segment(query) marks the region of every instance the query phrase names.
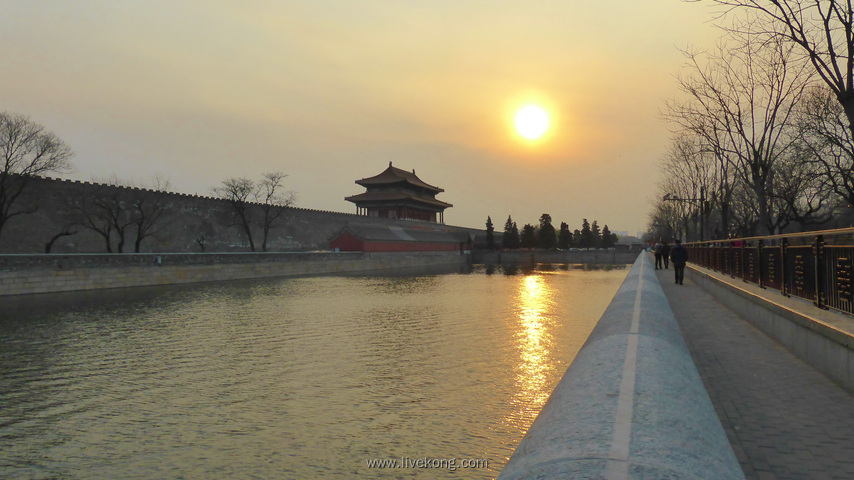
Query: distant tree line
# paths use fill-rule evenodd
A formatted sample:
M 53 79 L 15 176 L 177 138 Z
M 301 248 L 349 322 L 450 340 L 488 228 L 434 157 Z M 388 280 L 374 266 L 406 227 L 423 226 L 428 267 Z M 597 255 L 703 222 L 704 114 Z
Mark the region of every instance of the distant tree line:
M 523 248 L 528 249 L 541 249 L 550 250 L 555 249 L 568 250 L 572 248 L 586 249 L 593 248 L 610 248 L 614 246 L 618 239 L 617 235 L 612 233 L 607 225 L 600 229 L 596 219 L 591 223 L 585 218 L 580 229 L 571 231 L 567 223 L 561 222 L 559 230 L 554 229 L 550 215 L 544 212 L 539 219 L 539 225 L 525 224 L 520 231 L 516 223 L 512 220 L 512 216 L 508 216 L 501 239 L 501 248 L 511 250 Z M 487 248 L 491 250 L 499 247 L 495 239 L 494 226 L 489 216 L 486 223 L 486 238 Z
M 762 2 L 753 0 L 698 0 L 721 6 L 721 18 L 732 22 L 720 25 L 725 33 L 714 50 L 684 50 L 686 66 L 677 78 L 682 95 L 666 104 L 663 115 L 673 125 L 674 141 L 660 163 L 662 176 L 647 232 L 653 237 L 680 236 L 689 240 L 752 236 L 854 225 L 854 76 L 854 10 L 851 2 L 786 0 Z

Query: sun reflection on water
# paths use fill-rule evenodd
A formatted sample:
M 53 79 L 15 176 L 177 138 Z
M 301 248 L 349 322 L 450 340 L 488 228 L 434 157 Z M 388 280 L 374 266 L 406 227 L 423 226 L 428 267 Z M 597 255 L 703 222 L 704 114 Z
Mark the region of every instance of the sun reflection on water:
M 519 363 L 516 369 L 516 392 L 514 396 L 514 403 L 517 408 L 513 419 L 508 419 L 513 423 L 529 425 L 549 397 L 551 388 L 548 383 L 549 373 L 553 366 L 549 356 L 553 341 L 553 319 L 551 308 L 553 303 L 552 290 L 546 281 L 548 276 L 539 274 L 524 276 L 520 281 L 516 303 L 518 314 L 518 329 L 515 336 L 517 349 L 519 353 Z

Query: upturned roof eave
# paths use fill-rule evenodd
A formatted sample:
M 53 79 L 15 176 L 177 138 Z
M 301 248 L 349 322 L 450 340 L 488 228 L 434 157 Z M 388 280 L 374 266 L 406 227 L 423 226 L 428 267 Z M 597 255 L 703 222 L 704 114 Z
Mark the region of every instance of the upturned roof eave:
M 357 180 L 355 183 L 366 188 L 369 186 L 382 185 L 393 185 L 399 183 L 407 184 L 430 190 L 436 193 L 444 192 L 445 190 L 439 187 L 425 183 L 412 172 L 408 172 L 390 165 L 387 169 L 377 175 Z
M 426 205 L 439 208 L 449 208 L 453 206 L 452 204 L 431 198 L 425 198 L 408 195 L 402 195 L 394 197 L 382 198 L 377 198 L 376 194 L 370 192 L 366 192 L 360 194 L 344 197 L 345 200 L 356 204 L 364 204 L 371 203 L 380 205 L 390 203 L 405 201 L 410 201 L 417 204 Z

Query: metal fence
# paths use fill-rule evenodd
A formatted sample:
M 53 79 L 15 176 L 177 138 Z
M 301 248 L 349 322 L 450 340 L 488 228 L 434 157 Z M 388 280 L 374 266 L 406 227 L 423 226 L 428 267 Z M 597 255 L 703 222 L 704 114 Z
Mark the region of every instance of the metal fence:
M 785 295 L 811 300 L 819 308 L 832 309 L 854 315 L 854 290 L 852 286 L 852 265 L 854 261 L 854 228 L 795 234 L 729 239 L 721 241 L 696 242 L 687 244 L 690 262 L 766 288 L 779 290 Z

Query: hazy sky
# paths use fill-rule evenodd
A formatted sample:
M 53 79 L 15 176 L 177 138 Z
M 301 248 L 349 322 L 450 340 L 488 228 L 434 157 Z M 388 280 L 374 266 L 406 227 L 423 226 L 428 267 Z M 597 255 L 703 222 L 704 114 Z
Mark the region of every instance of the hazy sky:
M 175 191 L 209 194 L 211 187 L 232 176 L 258 177 L 275 169 L 289 174 L 288 186 L 297 192 L 299 207 L 354 212 L 356 207 L 342 198 L 365 191 L 353 181 L 382 172 L 390 162 L 447 191 L 437 198 L 455 205 L 445 212 L 445 223 L 482 228 L 488 214 L 500 230 L 509 214 L 518 224 L 535 223 L 543 212 L 578 229 L 583 218 L 633 233 L 645 227 L 660 160 L 672 136 L 659 116 L 664 100 L 676 94 L 675 75 L 683 61 L 677 47 L 712 46 L 719 33 L 708 22 L 712 13 L 707 7 L 674 0 L 409 1 L 157 0 L 0 0 L 0 109 L 25 114 L 59 135 L 75 151 L 73 179 L 120 177 L 145 182 L 158 172 L 169 178 Z M 513 129 L 513 113 L 530 101 L 547 110 L 552 123 L 545 137 L 535 142 L 522 139 Z

